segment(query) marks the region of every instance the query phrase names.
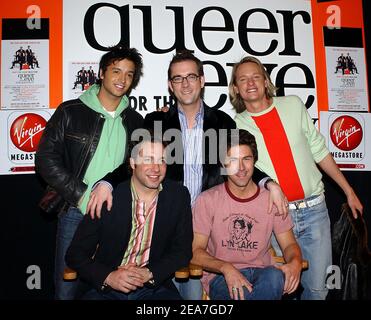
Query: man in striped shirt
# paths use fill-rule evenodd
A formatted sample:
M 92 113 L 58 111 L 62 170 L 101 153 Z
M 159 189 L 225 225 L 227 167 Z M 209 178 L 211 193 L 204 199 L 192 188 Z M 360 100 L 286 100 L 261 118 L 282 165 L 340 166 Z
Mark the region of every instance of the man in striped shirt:
M 172 281 L 172 277 L 175 271 L 189 263 L 192 255 L 191 247 L 192 243 L 192 219 L 189 192 L 185 187 L 171 181 L 164 181 L 166 171 L 165 148 L 161 138 L 157 138 L 153 136 L 144 137 L 142 141 L 136 144 L 131 153 L 130 164 L 132 172 L 131 179 L 120 184 L 115 188 L 112 211 L 108 214 L 107 208 L 103 207 L 101 219 L 92 219 L 89 215 L 85 215 L 77 230 L 66 255 L 67 264 L 79 273 L 80 278 L 88 283 L 91 288 L 83 295 L 82 299 L 123 300 L 172 300 L 181 298 Z

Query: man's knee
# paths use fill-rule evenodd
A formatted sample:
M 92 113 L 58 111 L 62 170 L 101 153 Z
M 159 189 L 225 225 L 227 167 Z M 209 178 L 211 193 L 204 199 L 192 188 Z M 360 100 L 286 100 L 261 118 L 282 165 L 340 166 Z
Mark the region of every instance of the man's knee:
M 283 293 L 285 279 L 284 274 L 281 270 L 274 267 L 269 267 L 269 269 L 266 276 L 267 277 L 266 281 L 270 281 L 269 282 L 272 288 L 272 290 L 278 293 Z

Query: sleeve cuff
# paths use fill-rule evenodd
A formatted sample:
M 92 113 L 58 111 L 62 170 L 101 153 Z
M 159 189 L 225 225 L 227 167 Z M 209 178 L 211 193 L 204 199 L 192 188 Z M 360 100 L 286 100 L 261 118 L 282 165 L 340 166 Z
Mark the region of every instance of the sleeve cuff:
M 110 188 L 110 189 L 112 193 L 113 189 L 112 185 L 108 182 L 104 180 L 101 180 L 97 182 L 93 185 L 92 190 L 92 191 L 100 184 L 104 184 Z
M 266 177 L 262 179 L 259 181 L 259 185 L 260 189 L 264 188 L 267 189 L 267 185 L 270 181 L 274 181 L 273 179 L 268 176 L 269 177 Z

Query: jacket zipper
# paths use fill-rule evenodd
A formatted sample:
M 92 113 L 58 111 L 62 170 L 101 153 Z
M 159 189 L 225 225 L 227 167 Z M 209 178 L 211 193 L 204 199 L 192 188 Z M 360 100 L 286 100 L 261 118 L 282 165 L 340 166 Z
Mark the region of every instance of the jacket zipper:
M 124 153 L 123 162 L 124 162 L 127 156 L 128 146 L 128 142 L 130 141 L 128 135 L 128 131 L 125 125 L 124 121 L 126 117 L 126 114 L 123 113 L 122 116 L 122 123 L 125 133 L 126 138 L 125 145 L 125 149 Z
M 85 142 L 87 138 L 85 137 L 83 137 L 71 134 L 66 134 L 66 136 L 74 139 L 78 141 L 80 141 Z

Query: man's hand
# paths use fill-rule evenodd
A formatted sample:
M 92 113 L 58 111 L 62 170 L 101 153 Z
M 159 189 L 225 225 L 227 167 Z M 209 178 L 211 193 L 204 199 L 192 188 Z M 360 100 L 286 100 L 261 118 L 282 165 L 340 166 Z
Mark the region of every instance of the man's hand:
M 302 267 L 301 263 L 296 260 L 286 264 L 280 265 L 275 267 L 279 269 L 285 274 L 284 293 L 290 294 L 296 290 L 300 282 L 300 278 Z
M 144 280 L 144 283 L 146 283 L 153 278 L 153 274 L 152 273 L 149 269 L 145 267 L 140 267 L 142 268 L 137 268 L 138 272 L 140 272 Z
M 143 268 L 136 267 L 135 265 L 126 265 L 128 266 L 123 266 L 112 272 L 108 275 L 105 281 L 110 287 L 121 292 L 128 293 L 135 290 L 139 287 L 143 287 L 144 283 L 146 282 L 146 278 L 143 275 L 145 271 Z
M 271 213 L 273 208 L 273 204 L 277 207 L 279 214 L 283 216 L 283 221 L 287 216 L 289 211 L 288 206 L 288 201 L 281 188 L 278 183 L 277 184 L 275 181 L 272 181 L 268 182 L 267 187 L 270 193 L 269 196 L 269 204 L 268 209 L 269 213 Z
M 143 279 L 143 283 L 145 283 L 152 279 L 153 275 L 151 271 L 146 267 L 139 267 L 134 263 L 128 263 L 127 265 L 117 267 L 120 269 L 133 270 L 141 275 Z
M 166 106 L 164 106 L 162 107 L 157 109 L 157 111 L 165 112 L 165 113 L 169 111 L 170 108 Z
M 91 218 L 94 219 L 95 217 L 100 218 L 101 216 L 101 212 L 102 206 L 105 201 L 107 201 L 107 210 L 110 211 L 112 207 L 112 193 L 110 188 L 104 183 L 98 183 L 95 188 L 91 191 L 90 198 L 87 206 L 87 210 L 86 212 L 90 214 Z
M 225 263 L 221 270 L 223 274 L 228 287 L 229 292 L 231 299 L 238 300 L 245 300 L 243 287 L 246 287 L 249 292 L 252 292 L 253 289 L 251 283 L 246 279 L 242 273 L 231 264 L 229 263 Z
M 360 201 L 357 196 L 353 190 L 350 190 L 353 192 L 350 192 L 347 196 L 347 202 L 352 212 L 354 218 L 357 219 L 358 215 L 357 212 L 358 210 L 361 215 L 363 214 L 363 207 Z

